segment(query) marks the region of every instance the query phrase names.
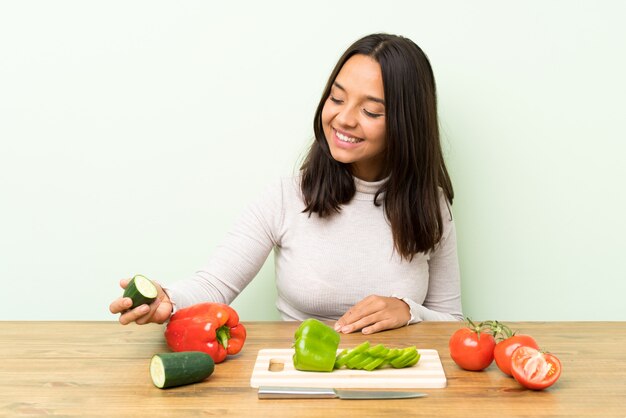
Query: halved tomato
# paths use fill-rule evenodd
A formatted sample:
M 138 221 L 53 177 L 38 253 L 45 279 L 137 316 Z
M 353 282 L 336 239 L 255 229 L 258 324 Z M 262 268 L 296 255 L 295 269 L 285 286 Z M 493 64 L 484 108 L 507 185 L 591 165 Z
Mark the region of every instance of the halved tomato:
M 527 388 L 537 390 L 544 389 L 554 384 L 560 377 L 562 368 L 559 359 L 555 356 L 549 353 L 545 353 L 531 347 L 525 346 L 521 346 L 513 352 L 511 359 L 511 369 L 513 377 L 522 385 Z
M 494 355 L 495 361 L 499 369 L 504 373 L 510 376 L 512 375 L 511 370 L 511 358 L 513 353 L 518 347 L 523 346 L 531 347 L 536 349 L 540 349 L 537 343 L 531 336 L 522 334 L 515 334 L 497 343 L 494 350 Z

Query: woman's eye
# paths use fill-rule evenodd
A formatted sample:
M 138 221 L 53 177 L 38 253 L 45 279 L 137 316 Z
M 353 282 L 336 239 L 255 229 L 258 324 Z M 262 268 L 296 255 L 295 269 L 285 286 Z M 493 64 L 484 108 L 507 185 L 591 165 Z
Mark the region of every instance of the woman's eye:
M 366 116 L 373 118 L 378 118 L 382 116 L 384 115 L 379 113 L 374 113 L 367 111 L 369 110 L 363 109 L 363 113 L 364 112 Z
M 329 98 L 332 102 L 336 104 L 340 104 L 344 101 L 336 98 L 331 95 L 330 94 Z

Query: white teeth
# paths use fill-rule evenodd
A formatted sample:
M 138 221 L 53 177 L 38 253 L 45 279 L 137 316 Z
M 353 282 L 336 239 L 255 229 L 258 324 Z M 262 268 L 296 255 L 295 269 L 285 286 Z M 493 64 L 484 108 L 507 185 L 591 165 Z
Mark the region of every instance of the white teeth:
M 361 139 L 349 137 L 344 135 L 337 131 L 336 130 L 336 134 L 339 139 L 344 142 L 354 143 L 361 142 Z

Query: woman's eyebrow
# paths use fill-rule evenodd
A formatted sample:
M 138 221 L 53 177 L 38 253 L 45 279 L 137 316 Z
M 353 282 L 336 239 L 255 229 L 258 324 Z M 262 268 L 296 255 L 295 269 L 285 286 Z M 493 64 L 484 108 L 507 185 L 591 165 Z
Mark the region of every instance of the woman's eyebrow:
M 366 98 L 367 100 L 379 103 L 383 105 L 384 106 L 385 104 L 384 100 L 373 96 L 369 96 L 369 94 Z M 335 81 L 332 84 L 344 92 L 346 92 L 346 89 L 339 83 Z

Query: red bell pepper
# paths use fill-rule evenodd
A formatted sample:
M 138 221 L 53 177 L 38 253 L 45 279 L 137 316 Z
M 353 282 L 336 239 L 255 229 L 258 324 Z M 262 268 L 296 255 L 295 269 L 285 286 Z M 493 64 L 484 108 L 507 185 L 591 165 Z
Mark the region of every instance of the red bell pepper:
M 238 315 L 234 309 L 227 305 L 219 303 L 201 303 L 177 311 L 170 319 L 165 332 L 165 336 L 168 346 L 174 351 L 201 351 L 210 355 L 216 364 L 224 361 L 227 355 L 237 354 L 242 348 L 247 334 L 244 326 L 240 324 Z

